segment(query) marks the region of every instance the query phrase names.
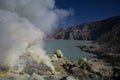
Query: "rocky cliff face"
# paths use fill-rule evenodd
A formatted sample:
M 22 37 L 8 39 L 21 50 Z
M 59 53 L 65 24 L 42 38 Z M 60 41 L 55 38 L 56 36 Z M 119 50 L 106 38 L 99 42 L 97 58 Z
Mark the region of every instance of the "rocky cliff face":
M 91 22 L 87 23 L 85 23 L 78 25 L 66 28 L 63 28 L 55 31 L 55 33 L 51 36 L 50 37 L 50 38 L 55 39 L 67 39 L 82 40 L 96 40 L 100 37 L 102 37 L 100 36 L 106 33 L 112 29 L 114 28 L 112 27 L 118 27 L 114 25 L 118 25 L 120 22 L 120 16 L 115 16 L 117 17 L 112 17 L 108 19 L 100 21 Z
M 108 32 L 105 32 L 107 33 L 103 35 L 95 42 L 98 44 L 102 47 L 102 51 L 103 50 L 106 52 L 110 53 L 111 52 L 116 53 L 120 53 L 120 23 L 116 25 L 111 28 L 113 29 Z M 104 49 L 105 47 L 105 51 Z
M 116 25 L 111 26 L 111 28 L 109 28 L 109 31 L 107 27 L 107 31 L 104 33 L 99 37 L 98 38 L 94 43 L 95 44 L 85 45 L 80 47 L 81 49 L 81 50 L 97 54 L 98 56 L 99 54 L 99 57 L 110 63 L 114 66 L 119 66 L 120 68 L 120 22 L 118 23 L 114 24 Z M 110 22 L 111 22 L 112 25 L 114 22 L 112 22 L 113 18 Z M 118 18 L 116 21 L 117 23 Z M 108 21 L 107 19 L 106 21 Z

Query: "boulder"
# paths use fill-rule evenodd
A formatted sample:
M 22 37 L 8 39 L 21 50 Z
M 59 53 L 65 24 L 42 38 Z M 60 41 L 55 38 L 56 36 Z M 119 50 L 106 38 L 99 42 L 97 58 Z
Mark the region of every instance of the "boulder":
M 86 62 L 88 61 L 87 58 L 82 58 L 78 60 L 78 65 L 82 64 L 84 62 L 88 63 Z
M 80 68 L 88 71 L 88 72 L 100 74 L 101 76 L 105 76 L 110 77 L 111 76 L 113 72 L 112 71 L 112 67 L 110 66 L 105 65 L 105 63 L 99 61 L 95 61 L 89 60 L 86 58 L 81 58 L 78 62 L 78 64 Z
M 59 58 L 64 58 L 63 54 L 61 50 L 56 50 L 54 54 L 57 54 L 55 55 Z
M 55 53 L 50 56 L 51 59 L 53 60 L 57 60 L 63 58 L 65 58 L 61 50 L 56 50 Z
M 65 79 L 68 80 L 76 80 L 73 76 L 69 76 Z

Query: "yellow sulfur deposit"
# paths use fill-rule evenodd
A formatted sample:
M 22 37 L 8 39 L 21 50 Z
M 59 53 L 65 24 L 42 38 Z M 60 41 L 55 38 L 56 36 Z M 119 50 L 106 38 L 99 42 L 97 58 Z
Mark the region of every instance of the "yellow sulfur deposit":
M 7 76 L 13 73 L 11 71 L 7 71 L 2 73 L 1 72 L 1 76 Z
M 11 74 L 16 74 L 23 75 L 23 73 L 19 72 L 21 73 L 19 73 L 12 71 L 8 71 L 1 73 L 0 76 L 9 76 Z

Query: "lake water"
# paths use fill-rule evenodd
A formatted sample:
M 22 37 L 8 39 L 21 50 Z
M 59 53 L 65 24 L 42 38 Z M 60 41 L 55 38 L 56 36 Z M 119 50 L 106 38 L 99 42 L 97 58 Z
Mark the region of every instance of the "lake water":
M 72 59 L 77 59 L 85 57 L 91 57 L 95 55 L 88 53 L 87 53 L 80 50 L 77 46 L 91 43 L 91 41 L 76 40 L 46 40 L 45 43 L 45 50 L 46 50 L 48 54 L 52 54 L 56 51 L 54 50 L 59 50 L 60 49 L 65 57 Z

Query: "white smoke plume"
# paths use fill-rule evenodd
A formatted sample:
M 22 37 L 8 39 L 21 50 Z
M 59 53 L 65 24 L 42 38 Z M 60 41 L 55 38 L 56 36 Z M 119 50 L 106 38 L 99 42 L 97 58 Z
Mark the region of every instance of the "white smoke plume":
M 53 69 L 53 67 L 48 56 L 47 56 L 45 51 L 43 50 L 44 44 L 43 39 L 46 34 L 50 33 L 55 26 L 57 26 L 58 23 L 62 16 L 65 18 L 65 17 L 69 16 L 69 11 L 56 9 L 55 6 L 55 0 L 0 0 L 0 64 L 2 65 L 9 66 L 11 70 L 14 70 L 14 66 L 18 64 L 19 60 L 19 57 L 27 52 L 28 50 L 28 54 L 35 60 L 39 63 L 42 61 L 45 64 L 49 67 Z M 62 14 L 61 16 L 57 13 L 61 13 Z M 38 42 L 40 43 L 37 43 Z M 41 45 L 38 45 L 39 44 Z

